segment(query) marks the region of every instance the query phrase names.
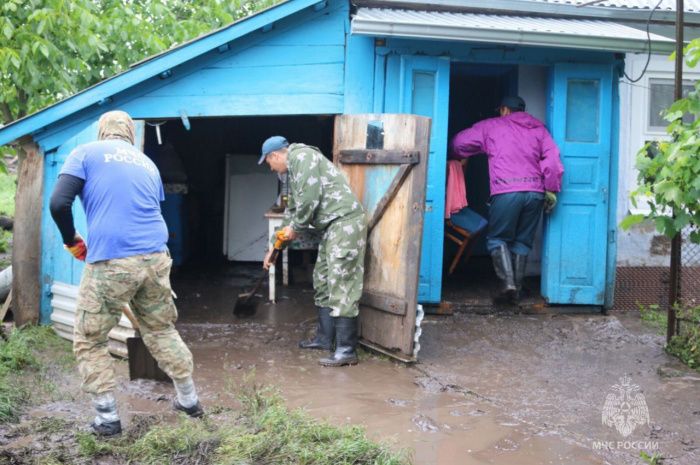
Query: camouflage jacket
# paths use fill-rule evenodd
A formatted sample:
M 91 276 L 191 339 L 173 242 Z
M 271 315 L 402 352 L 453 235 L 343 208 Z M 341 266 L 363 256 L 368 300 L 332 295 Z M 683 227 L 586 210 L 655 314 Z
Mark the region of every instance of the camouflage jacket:
M 289 147 L 288 158 L 288 173 L 289 193 L 288 204 L 285 214 L 284 225 L 290 225 L 296 232 L 310 226 L 323 231 L 330 223 L 339 218 L 351 218 L 358 215 L 365 215 L 365 210 L 351 190 L 345 175 L 338 170 L 335 165 L 322 154 L 318 148 L 301 144 L 293 144 Z

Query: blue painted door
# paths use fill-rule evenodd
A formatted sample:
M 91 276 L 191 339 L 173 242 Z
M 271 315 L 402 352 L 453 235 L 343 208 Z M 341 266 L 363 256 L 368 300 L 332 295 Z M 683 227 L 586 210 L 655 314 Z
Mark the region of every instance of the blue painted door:
M 446 171 L 447 137 L 449 102 L 449 84 L 450 62 L 448 58 L 404 55 L 391 57 L 388 62 L 385 112 L 411 113 L 432 118 L 426 192 L 426 202 L 420 267 L 418 300 L 422 303 L 439 303 L 441 297 L 444 224 L 445 180 Z
M 612 139 L 613 69 L 611 65 L 563 64 L 553 66 L 550 84 L 548 119 L 551 132 L 560 149 L 565 171 L 559 201 L 552 215 L 547 218 L 543 250 L 542 295 L 551 304 L 575 304 L 600 305 L 604 304 L 607 254 L 609 197 Z
M 43 289 L 41 307 L 41 321 L 46 324 L 50 323 L 51 308 L 50 304 L 51 294 L 51 285 L 56 281 L 74 285 L 78 285 L 84 268 L 84 263 L 74 259 L 69 253 L 64 250 L 61 236 L 51 216 L 49 208 L 49 201 L 62 166 L 71 151 L 79 145 L 97 140 L 97 120 L 84 128 L 68 139 L 55 150 L 46 154 L 44 168 L 44 180 L 42 226 L 42 277 Z M 86 218 L 82 205 L 78 199 L 73 206 L 74 223 L 77 231 L 85 238 L 89 246 Z M 136 146 L 143 150 L 144 130 L 144 121 L 136 121 Z

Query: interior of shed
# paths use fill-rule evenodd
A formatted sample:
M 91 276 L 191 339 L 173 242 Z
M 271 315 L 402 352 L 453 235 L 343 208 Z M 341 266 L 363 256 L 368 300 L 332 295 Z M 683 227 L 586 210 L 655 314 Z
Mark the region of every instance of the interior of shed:
M 453 63 L 451 67 L 448 136 L 448 142 L 459 132 L 484 119 L 498 116 L 497 107 L 503 96 L 510 95 L 520 95 L 527 103 L 526 111 L 545 121 L 547 67 L 534 66 L 464 64 Z M 457 243 L 445 237 L 443 264 L 443 300 L 476 306 L 491 306 L 491 298 L 498 284 L 486 245 L 487 226 L 475 235 L 473 243 L 469 245 L 451 273 L 449 269 L 458 249 Z M 488 160 L 484 153 L 470 158 L 463 167 L 465 178 L 468 208 L 488 221 L 489 184 Z M 525 286 L 531 297 L 539 297 L 542 225 L 539 226 L 529 261 Z M 478 224 L 477 220 L 473 220 L 472 224 Z M 462 239 L 458 234 L 456 239 Z
M 191 118 L 186 122 L 179 119 L 147 121 L 144 151 L 158 166 L 163 180 L 166 200 L 161 205 L 170 235 L 168 244 L 173 261 L 172 286 L 178 297 L 177 303 L 182 318 L 201 318 L 201 313 L 205 312 L 207 321 L 215 321 L 218 317 L 228 319 L 238 293 L 248 288 L 263 271 L 260 264 L 268 248 L 268 220 L 264 216 L 279 200 L 279 179 L 266 164 L 258 165 L 261 143 L 271 135 L 283 135 L 291 142 L 301 142 L 319 147 L 327 156 L 331 157 L 332 143 L 333 115 L 314 116 L 235 117 L 223 118 Z M 292 267 L 297 283 L 308 279 L 308 267 L 300 266 L 313 261 L 312 252 L 290 253 L 290 261 L 301 265 Z

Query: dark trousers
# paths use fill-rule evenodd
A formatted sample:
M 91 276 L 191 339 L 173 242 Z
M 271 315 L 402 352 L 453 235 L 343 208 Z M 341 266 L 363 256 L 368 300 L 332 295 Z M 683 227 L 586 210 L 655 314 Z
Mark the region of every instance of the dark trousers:
M 513 192 L 511 193 L 498 194 L 491 197 L 489 215 L 489 225 L 487 237 L 487 246 L 489 253 L 501 244 L 505 244 L 513 254 L 528 255 L 531 249 L 534 237 L 543 209 L 544 199 L 544 194 L 539 192 Z

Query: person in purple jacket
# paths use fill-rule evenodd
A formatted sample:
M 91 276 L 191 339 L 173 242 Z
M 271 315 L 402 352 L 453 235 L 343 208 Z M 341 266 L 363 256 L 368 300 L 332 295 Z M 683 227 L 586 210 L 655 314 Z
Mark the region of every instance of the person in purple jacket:
M 556 195 L 561 189 L 563 170 L 559 150 L 543 123 L 525 111 L 525 101 L 518 96 L 506 96 L 498 107 L 500 116 L 481 121 L 457 134 L 452 141 L 451 148 L 452 157 L 460 159 L 483 153 L 488 156 L 491 195 L 487 247 L 491 255 L 496 273 L 502 284 L 497 301 L 507 300 L 516 303 L 520 297 L 527 259 L 542 211 L 550 213 L 556 204 Z

